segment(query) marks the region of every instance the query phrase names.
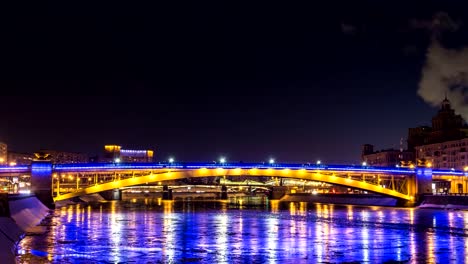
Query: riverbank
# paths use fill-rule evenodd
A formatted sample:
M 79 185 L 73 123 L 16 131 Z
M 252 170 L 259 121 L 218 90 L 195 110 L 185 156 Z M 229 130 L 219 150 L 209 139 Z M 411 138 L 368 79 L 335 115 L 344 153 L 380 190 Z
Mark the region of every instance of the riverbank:
M 417 207 L 422 208 L 436 209 L 459 210 L 468 210 L 468 196 L 456 195 L 425 195 L 423 199 L 424 199 L 422 203 Z
M 0 219 L 0 255 L 1 263 L 15 263 L 16 248 L 19 241 L 26 235 L 42 234 L 46 232 L 47 228 L 44 226 L 38 226 L 41 222 L 50 212 L 48 208 L 44 205 L 34 196 L 7 196 L 7 203 L 2 205 L 3 210 Z
M 336 204 L 347 204 L 358 205 L 381 206 L 397 206 L 397 200 L 393 198 L 381 196 L 382 195 L 366 194 L 315 194 L 315 195 L 304 193 L 298 193 L 296 194 L 287 194 L 282 197 L 279 201 L 290 202 L 306 202 L 313 203 Z

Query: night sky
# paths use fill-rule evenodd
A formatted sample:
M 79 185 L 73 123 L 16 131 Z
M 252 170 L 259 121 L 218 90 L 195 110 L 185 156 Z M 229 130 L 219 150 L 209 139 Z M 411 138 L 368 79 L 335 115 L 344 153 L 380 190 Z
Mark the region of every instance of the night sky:
M 149 5 L 126 2 L 92 3 L 62 1 L 57 3 L 25 5 L 13 4 L 4 8 L 1 58 L 0 137 L 14 151 L 35 151 L 41 148 L 99 154 L 105 144 L 120 144 L 127 148 L 154 148 L 156 160 L 165 160 L 171 155 L 182 161 L 212 161 L 223 155 L 232 161 L 263 161 L 273 156 L 279 162 L 314 162 L 319 159 L 326 163 L 359 163 L 361 144 L 372 143 L 378 148 L 400 148 L 400 138 L 406 140 L 408 127 L 427 124 L 437 110 L 418 96 L 417 91 L 431 34 L 427 27 L 437 12 L 445 12 L 462 26 L 456 33 L 445 37 L 446 45 L 461 46 L 467 43 L 460 35 L 465 35 L 468 18 L 468 6 L 461 1 L 324 1 L 328 4 L 294 4 L 218 2 L 156 3 Z

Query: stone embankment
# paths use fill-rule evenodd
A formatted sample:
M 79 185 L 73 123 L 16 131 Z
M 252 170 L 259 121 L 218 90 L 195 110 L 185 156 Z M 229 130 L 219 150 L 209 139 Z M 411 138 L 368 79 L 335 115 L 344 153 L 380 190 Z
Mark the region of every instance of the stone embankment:
M 18 242 L 26 235 L 31 234 L 41 234 L 47 231 L 46 226 L 38 226 L 44 218 L 49 214 L 50 210 L 44 205 L 34 196 L 9 196 L 3 193 L 0 197 L 0 257 L 1 263 L 15 263 L 15 255 Z

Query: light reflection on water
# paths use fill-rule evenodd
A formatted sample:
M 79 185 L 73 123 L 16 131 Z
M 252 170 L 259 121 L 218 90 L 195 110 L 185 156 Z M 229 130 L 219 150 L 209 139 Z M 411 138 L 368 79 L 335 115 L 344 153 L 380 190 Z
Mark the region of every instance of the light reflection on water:
M 230 207 L 226 202 L 198 203 L 189 203 L 144 199 L 88 205 L 81 204 L 71 205 L 57 209 L 49 233 L 43 236 L 27 236 L 20 244 L 20 249 L 26 253 L 18 256 L 18 263 L 177 263 L 184 262 L 201 263 L 287 263 L 346 262 L 375 263 L 392 262 L 425 263 L 459 263 L 468 261 L 468 212 L 405 208 L 363 207 L 317 204 L 272 202 L 267 208 L 246 208 Z

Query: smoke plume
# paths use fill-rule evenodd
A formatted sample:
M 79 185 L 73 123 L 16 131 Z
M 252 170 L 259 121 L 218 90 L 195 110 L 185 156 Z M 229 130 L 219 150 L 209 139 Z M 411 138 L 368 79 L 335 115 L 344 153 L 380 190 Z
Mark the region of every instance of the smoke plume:
M 449 49 L 442 46 L 440 42 L 441 35 L 445 32 L 451 31 L 453 32 L 459 29 L 459 24 L 455 23 L 446 13 L 440 13 L 435 16 L 430 29 L 432 33 L 431 43 L 428 48 L 426 56 L 426 62 L 423 68 L 422 75 L 419 85 L 418 94 L 428 103 L 435 106 L 439 105 L 446 94 L 456 112 L 462 115 L 465 120 L 468 120 L 468 106 L 467 102 L 468 88 L 468 47 L 460 49 Z

